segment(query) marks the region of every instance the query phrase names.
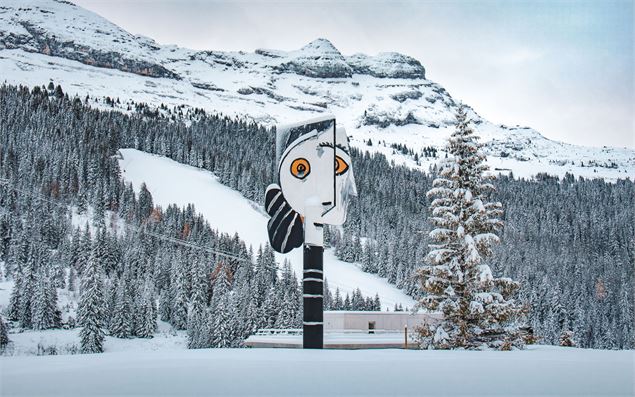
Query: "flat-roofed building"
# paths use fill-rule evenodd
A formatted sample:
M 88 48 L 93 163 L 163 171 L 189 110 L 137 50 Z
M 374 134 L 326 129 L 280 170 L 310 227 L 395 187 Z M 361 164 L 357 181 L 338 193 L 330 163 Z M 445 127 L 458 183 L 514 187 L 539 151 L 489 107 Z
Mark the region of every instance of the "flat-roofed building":
M 344 331 L 348 330 L 363 331 L 381 330 L 382 331 L 403 331 L 406 326 L 412 331 L 417 325 L 428 324 L 432 324 L 438 322 L 443 316 L 439 313 L 421 313 L 401 312 L 358 311 L 324 311 L 324 328 L 325 332 L 332 331 Z
M 442 314 L 436 313 L 386 312 L 352 311 L 324 311 L 324 348 L 347 349 L 392 348 L 416 348 L 416 328 L 421 325 L 438 323 L 442 318 Z M 302 348 L 302 329 L 262 329 L 245 341 L 245 345 L 249 347 L 267 347 Z

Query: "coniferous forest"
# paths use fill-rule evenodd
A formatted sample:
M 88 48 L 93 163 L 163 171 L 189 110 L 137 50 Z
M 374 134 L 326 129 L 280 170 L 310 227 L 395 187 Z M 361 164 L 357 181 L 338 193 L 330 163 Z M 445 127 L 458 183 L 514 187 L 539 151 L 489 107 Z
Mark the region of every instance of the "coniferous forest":
M 59 86 L 31 88 L 4 86 L 0 87 L 0 261 L 5 262 L 3 277 L 15 280 L 7 318 L 17 327 L 40 329 L 82 326 L 82 350 L 101 351 L 104 333 L 120 337 L 151 337 L 158 317 L 187 332 L 189 348 L 239 346 L 246 336 L 261 328 L 297 328 L 301 323 L 301 293 L 297 278 L 286 263 L 278 273 L 271 247 L 246 247 L 239 237 L 220 234 L 191 207 L 155 208 L 150 193 L 142 188 L 139 194 L 122 182 L 116 159 L 118 148 L 134 148 L 215 172 L 223 183 L 262 205 L 264 188 L 274 180 L 274 132 L 250 122 L 188 108 L 152 109 L 141 103 L 127 103 L 128 113 L 91 107 L 94 98 L 69 98 Z M 634 183 L 628 179 L 611 183 L 568 176 L 562 179 L 541 174 L 530 181 L 506 176 L 497 177 L 494 199 L 503 203 L 501 242 L 487 261 L 496 277 L 505 275 L 521 283 L 520 299 L 530 306 L 529 324 L 543 343 L 557 344 L 562 333 L 571 331 L 577 346 L 614 349 L 635 348 L 633 324 L 634 245 Z M 422 297 L 415 271 L 422 266 L 429 248 L 429 200 L 426 196 L 437 170 L 425 173 L 389 163 L 383 155 L 352 150 L 359 198 L 351 209 L 343 237 L 335 228 L 328 231 L 327 240 L 342 260 L 359 262 L 365 271 L 378 274 L 416 298 Z M 376 310 L 382 306 L 376 297 L 364 297 L 358 292 L 345 299 L 336 291 L 328 291 L 324 298 L 328 309 Z M 57 302 L 56 288 L 80 289 L 79 308 L 64 318 Z M 74 228 L 70 216 L 91 216 L 91 228 Z M 154 233 L 192 242 L 192 248 L 155 238 Z M 228 255 L 213 254 L 200 247 L 211 247 Z

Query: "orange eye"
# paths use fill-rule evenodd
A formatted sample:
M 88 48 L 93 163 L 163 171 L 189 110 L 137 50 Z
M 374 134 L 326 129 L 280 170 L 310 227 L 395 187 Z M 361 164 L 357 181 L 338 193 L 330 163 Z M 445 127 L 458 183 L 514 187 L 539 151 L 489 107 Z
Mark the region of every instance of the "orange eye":
M 341 157 L 337 156 L 336 155 L 335 164 L 335 174 L 337 175 L 341 175 L 345 173 L 348 170 L 349 166 Z
M 310 164 L 307 159 L 301 158 L 296 158 L 291 164 L 290 170 L 293 176 L 300 179 L 303 179 L 310 174 Z

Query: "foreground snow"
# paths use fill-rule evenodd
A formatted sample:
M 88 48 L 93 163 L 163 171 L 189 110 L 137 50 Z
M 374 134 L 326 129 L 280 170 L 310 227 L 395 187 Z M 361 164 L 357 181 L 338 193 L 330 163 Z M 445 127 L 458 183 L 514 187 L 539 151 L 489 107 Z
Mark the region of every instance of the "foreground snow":
M 627 396 L 633 394 L 633 351 L 611 351 L 562 348 L 541 346 L 513 352 L 371 350 L 355 351 L 333 350 L 253 349 L 223 349 L 130 353 L 108 353 L 93 355 L 0 358 L 1 395 L 54 395 L 75 396 L 104 395 L 220 395 L 227 396 L 264 395 L 287 396 L 310 395 L 382 395 L 387 396 L 414 395 L 489 395 Z
M 132 183 L 136 191 L 140 190 L 141 184 L 145 182 L 152 195 L 155 204 L 165 207 L 171 204 L 183 206 L 193 202 L 197 211 L 204 215 L 212 227 L 229 234 L 237 233 L 245 242 L 256 250 L 268 241 L 266 229 L 267 217 L 262 209 L 236 191 L 220 183 L 213 173 L 179 163 L 167 158 L 131 149 L 121 149 L 123 157 L 119 162 L 124 180 Z M 374 296 L 377 292 L 382 304 L 382 309 L 393 308 L 396 303 L 411 309 L 416 301 L 394 286 L 389 284 L 386 279 L 362 271 L 357 265 L 338 260 L 334 255 L 332 250 L 326 250 L 324 256 L 324 272 L 333 293 L 338 287 L 342 294 L 352 293 L 354 289 L 359 287 L 364 296 Z M 302 275 L 302 250 L 297 249 L 286 255 L 277 254 L 278 260 L 281 264 L 284 258 L 289 259 L 296 274 Z

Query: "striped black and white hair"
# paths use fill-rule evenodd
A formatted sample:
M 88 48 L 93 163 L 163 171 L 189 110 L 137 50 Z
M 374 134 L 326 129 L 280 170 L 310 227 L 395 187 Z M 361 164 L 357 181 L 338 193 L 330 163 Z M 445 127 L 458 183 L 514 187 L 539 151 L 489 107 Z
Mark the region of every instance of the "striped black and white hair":
M 291 208 L 285 199 L 280 187 L 275 184 L 271 184 L 267 189 L 265 195 L 265 208 L 267 212 L 271 217 L 267 225 L 269 240 L 272 247 L 275 251 L 282 253 L 286 253 L 302 245 L 304 241 L 304 236 L 303 221 L 301 215 Z

